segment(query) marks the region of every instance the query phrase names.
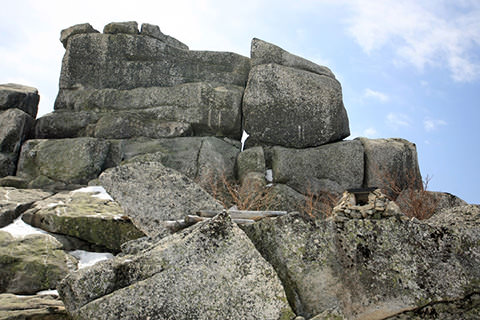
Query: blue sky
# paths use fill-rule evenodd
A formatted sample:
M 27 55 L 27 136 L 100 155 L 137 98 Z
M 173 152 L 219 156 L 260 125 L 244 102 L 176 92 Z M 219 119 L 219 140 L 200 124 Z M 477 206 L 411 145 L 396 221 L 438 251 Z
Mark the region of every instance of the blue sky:
M 229 1 L 224 0 L 170 1 L 35 1 L 17 0 L 2 4 L 0 15 L 0 83 L 14 82 L 30 85 L 39 89 L 41 96 L 40 115 L 51 112 L 57 91 L 62 57 L 65 50 L 58 39 L 61 30 L 74 24 L 88 22 L 101 31 L 108 22 L 134 20 L 140 23 L 146 22 L 159 25 L 162 31 L 186 43 L 191 49 L 229 51 L 249 56 L 250 40 L 255 37 L 274 43 L 293 53 L 330 67 L 342 84 L 345 105 L 349 115 L 352 137 L 363 136 L 374 138 L 402 137 L 416 143 L 422 175 L 431 177 L 429 190 L 450 192 L 471 203 L 480 203 L 478 182 L 480 178 L 479 162 L 480 78 L 480 0 L 407 0 L 403 1 L 351 0 L 263 1 L 259 0 Z

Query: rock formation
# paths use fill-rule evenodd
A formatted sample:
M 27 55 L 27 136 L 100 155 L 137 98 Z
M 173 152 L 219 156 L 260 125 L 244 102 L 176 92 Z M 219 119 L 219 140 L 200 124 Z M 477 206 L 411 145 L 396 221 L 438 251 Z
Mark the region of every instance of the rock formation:
M 60 40 L 65 48 L 55 111 L 35 120 L 39 97 L 36 89 L 13 84 L 0 85 L 0 187 L 0 225 L 27 223 L 51 233 L 19 237 L 0 230 L 0 292 L 31 294 L 57 286 L 68 313 L 75 319 L 407 319 L 477 319 L 480 311 L 479 231 L 480 209 L 452 195 L 424 191 L 414 143 L 401 139 L 368 139 L 342 140 L 349 136 L 349 122 L 342 98 L 341 85 L 330 70 L 259 39 L 252 39 L 250 58 L 227 52 L 194 51 L 178 40 L 161 32 L 159 26 L 131 22 L 109 23 L 100 33 L 87 23 L 62 30 Z M 54 298 L 32 297 L 28 299 L 4 294 L 0 296 L 0 317 L 66 318 L 66 312 Z M 74 250 L 108 251 L 117 255 L 113 259 L 80 269 Z M 244 146 L 239 140 L 244 130 L 250 135 Z M 252 202 L 261 212 L 244 211 Z

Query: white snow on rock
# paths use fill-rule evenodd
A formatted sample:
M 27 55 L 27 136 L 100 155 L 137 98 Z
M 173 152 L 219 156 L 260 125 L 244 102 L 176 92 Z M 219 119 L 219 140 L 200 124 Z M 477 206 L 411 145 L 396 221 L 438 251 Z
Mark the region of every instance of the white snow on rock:
M 81 188 L 73 191 L 75 194 L 75 192 L 94 193 L 92 196 L 103 200 L 107 200 L 114 201 L 113 199 L 106 191 L 102 186 L 89 186 L 87 187 Z
M 58 296 L 59 295 L 57 290 L 42 290 L 44 291 L 40 291 L 35 294 L 37 295 L 54 295 Z
M 273 173 L 272 169 L 268 169 L 267 171 L 266 169 L 265 177 L 268 182 L 273 182 Z
M 78 259 L 78 269 L 86 268 L 95 264 L 98 262 L 105 260 L 111 259 L 114 257 L 113 254 L 106 252 L 92 252 L 81 250 L 73 250 L 75 251 L 71 251 L 68 253 Z
M 47 232 L 38 228 L 33 227 L 25 222 L 21 219 L 22 215 L 16 219 L 10 224 L 0 229 L 1 231 L 5 231 L 9 233 L 14 237 L 18 238 L 26 236 L 32 234 L 48 234 Z
M 241 141 L 241 151 L 245 150 L 244 149 L 244 146 L 247 139 L 248 139 L 249 135 L 244 129 L 243 131 Z

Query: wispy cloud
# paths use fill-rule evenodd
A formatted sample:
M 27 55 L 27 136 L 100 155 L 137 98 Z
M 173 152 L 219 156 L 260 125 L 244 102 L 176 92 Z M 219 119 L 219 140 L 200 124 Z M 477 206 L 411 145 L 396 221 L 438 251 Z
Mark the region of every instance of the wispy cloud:
M 401 127 L 407 127 L 411 126 L 411 120 L 407 115 L 399 113 L 389 113 L 386 118 L 386 121 L 387 125 L 394 129 L 397 129 Z
M 387 94 L 367 88 L 364 92 L 364 96 L 365 98 L 374 99 L 379 101 L 383 103 L 388 101 L 389 100 L 389 96 Z
M 349 31 L 365 52 L 369 53 L 386 46 L 392 47 L 396 55 L 395 59 L 412 65 L 421 70 L 428 66 L 437 67 L 445 67 L 449 69 L 453 80 L 460 82 L 468 82 L 480 78 L 480 61 L 474 53 L 480 46 L 480 3 L 473 1 L 465 1 L 453 2 L 445 0 L 429 0 L 420 2 L 415 0 L 395 1 L 373 0 L 358 0 L 354 2 L 345 2 L 353 11 L 353 15 L 349 22 Z
M 438 129 L 438 127 L 447 125 L 447 122 L 443 120 L 439 119 L 425 119 L 423 123 L 424 125 L 424 129 L 428 132 L 434 131 L 434 130 Z

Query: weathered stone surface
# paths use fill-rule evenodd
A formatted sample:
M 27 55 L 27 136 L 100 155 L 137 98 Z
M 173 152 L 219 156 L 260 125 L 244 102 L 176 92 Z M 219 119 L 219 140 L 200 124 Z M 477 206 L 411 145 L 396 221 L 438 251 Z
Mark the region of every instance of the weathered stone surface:
M 120 248 L 123 243 L 144 236 L 144 234 L 136 228 L 125 214 L 123 209 L 115 202 L 105 197 L 97 192 L 98 188 L 87 188 L 68 192 L 59 193 L 42 201 L 37 201 L 32 208 L 25 212 L 22 219 L 29 224 L 50 232 L 72 236 L 86 241 L 93 244 L 101 246 L 113 251 L 120 251 Z
M 296 190 L 304 194 L 316 194 L 325 192 L 340 193 L 347 189 L 354 188 L 359 188 L 362 186 L 364 173 L 364 154 L 362 144 L 358 141 L 343 141 L 314 148 L 303 149 L 303 150 L 278 147 L 273 147 L 272 166 L 274 182 L 287 184 Z
M 186 215 L 201 209 L 214 210 L 221 210 L 222 206 L 199 186 L 187 177 L 172 169 L 164 167 L 160 162 L 143 162 L 139 161 L 108 169 L 100 175 L 99 180 L 111 196 L 119 203 L 136 226 L 147 235 L 152 236 L 168 232 L 163 221 L 181 219 Z
M 74 139 L 44 140 L 30 140 L 23 144 L 18 165 L 17 175 L 32 180 L 39 178 L 45 180 L 45 186 L 53 182 L 57 182 L 65 184 L 87 184 L 89 180 L 96 178 L 105 167 L 105 163 L 109 152 L 110 143 L 106 141 L 92 138 L 78 138 Z
M 137 22 L 133 21 L 129 21 L 127 22 L 114 22 L 107 24 L 104 28 L 103 33 L 108 34 L 131 34 L 135 35 L 139 33 L 138 29 L 138 25 Z
M 271 186 L 269 193 L 271 195 L 271 199 L 269 207 L 270 210 L 277 210 L 291 212 L 295 211 L 302 212 L 305 206 L 305 196 L 292 188 L 284 184 L 280 184 L 276 183 Z
M 141 27 L 141 34 L 144 35 L 152 37 L 160 40 L 171 46 L 181 49 L 185 50 L 189 50 L 188 46 L 176 39 L 170 36 L 163 34 L 160 30 L 159 26 L 146 23 L 143 23 Z
M 0 320 L 18 320 L 22 319 L 37 320 L 65 320 L 70 319 L 61 300 L 57 297 L 50 295 L 19 296 L 11 294 L 0 294 Z
M 264 64 L 252 68 L 244 95 L 243 106 L 244 129 L 250 134 L 249 143 L 276 145 L 299 148 L 313 147 L 343 139 L 350 134 L 347 114 L 342 101 L 342 95 L 340 83 L 333 78 L 301 70 L 274 64 Z
M 5 153 L 18 153 L 20 149 L 22 143 L 25 139 L 27 134 L 32 127 L 34 122 L 33 118 L 26 113 L 18 109 L 13 108 L 2 112 L 0 112 L 0 152 Z
M 478 208 L 474 210 L 459 209 L 456 223 L 452 224 L 447 217 L 428 224 L 391 217 L 379 220 L 363 219 L 350 219 L 341 224 L 329 219 L 313 223 L 303 219 L 300 215 L 289 215 L 273 219 L 266 219 L 243 228 L 266 259 L 274 266 L 285 287 L 289 301 L 298 315 L 309 317 L 333 309 L 340 310 L 347 319 L 383 319 L 411 310 L 437 303 L 464 299 L 479 290 L 480 270 L 475 267 L 479 262 L 479 227 L 480 212 Z
M 96 112 L 90 111 L 71 112 L 64 110 L 60 110 L 45 115 L 37 119 L 35 123 L 34 134 L 34 139 L 53 139 L 72 138 L 94 136 L 95 129 L 95 125 L 100 118 L 100 114 Z
M 23 238 L 13 238 L 8 232 L 0 231 L 0 292 L 6 292 L 18 294 L 33 294 L 39 291 L 55 288 L 58 282 L 65 277 L 69 270 L 75 266 L 75 259 L 64 252 L 61 243 L 51 236 L 42 234 L 30 235 Z
M 15 173 L 16 168 L 16 164 L 18 156 L 18 154 L 16 153 L 0 153 L 0 177 L 4 177 L 9 176 Z
M 127 162 L 142 161 L 148 161 L 161 162 L 164 166 L 172 168 L 180 172 L 190 178 L 201 183 L 210 183 L 214 178 L 224 176 L 229 179 L 235 177 L 235 162 L 237 155 L 240 151 L 240 146 L 238 142 L 234 144 L 214 137 L 180 137 L 182 138 L 160 139 L 134 139 L 125 141 L 124 152 L 124 157 Z
M 75 124 L 83 124 L 83 132 L 78 129 L 74 132 L 93 135 L 93 131 L 84 129 L 87 125 L 92 126 L 101 118 L 105 121 L 105 117 L 114 117 L 126 119 L 131 118 L 133 110 L 135 110 L 135 117 L 141 117 L 142 122 L 146 117 L 150 121 L 171 121 L 191 124 L 195 135 L 210 135 L 227 136 L 239 139 L 241 134 L 241 104 L 244 87 L 233 85 L 219 85 L 215 83 L 199 82 L 176 85 L 172 87 L 161 87 L 137 88 L 129 90 L 103 89 L 66 90 L 59 93 L 56 109 L 64 110 L 81 111 L 79 120 L 73 119 Z M 55 111 L 48 119 L 36 121 L 44 125 L 36 131 L 50 131 L 49 126 L 62 127 L 61 121 L 70 113 L 57 115 Z M 135 136 L 159 137 L 159 134 L 154 135 L 150 133 Z M 119 129 L 123 128 L 122 123 L 118 123 Z M 115 111 L 119 113 L 104 113 L 108 111 Z M 106 138 L 120 138 L 116 135 Z M 43 123 L 49 120 L 50 123 Z M 80 119 L 85 119 L 81 123 Z
M 82 24 L 78 24 L 70 27 L 61 31 L 60 41 L 63 45 L 65 49 L 67 47 L 68 39 L 73 36 L 78 34 L 93 33 L 99 33 L 99 31 L 98 31 L 92 27 L 89 23 L 86 23 Z
M 10 187 L 20 189 L 26 189 L 28 186 L 28 180 L 15 176 L 7 176 L 0 178 L 0 186 L 5 187 Z M 0 156 L 0 166 L 2 165 L 1 158 Z
M 202 223 L 154 243 L 147 249 L 136 255 L 126 255 L 68 275 L 57 288 L 69 312 L 77 319 L 134 319 L 138 318 L 161 319 L 291 319 L 295 317 L 288 304 L 282 286 L 273 269 L 261 256 L 246 236 L 230 219 L 225 213 L 207 222 Z
M 16 108 L 21 110 L 28 114 L 33 118 L 35 118 L 37 114 L 38 110 L 39 97 L 38 92 L 36 88 L 26 86 L 18 84 L 9 83 L 7 84 L 0 84 L 0 111 L 12 108 Z
M 98 138 L 117 139 L 124 139 L 138 137 L 160 138 L 169 137 L 174 137 L 189 136 L 193 134 L 192 129 L 190 124 L 181 122 L 174 122 L 154 119 L 151 115 L 132 112 L 123 112 L 121 113 L 110 113 L 102 116 L 95 126 L 94 136 Z
M 422 190 L 405 189 L 398 196 L 395 201 L 403 212 L 408 213 L 413 209 L 424 210 L 422 217 L 427 218 L 433 215 L 455 207 L 467 205 L 465 201 L 452 194 L 443 192 L 434 192 Z
M 31 207 L 34 202 L 44 199 L 52 195 L 52 193 L 46 191 L 40 190 L 21 190 L 9 187 L 0 187 L 0 227 L 3 227 L 11 223 L 22 213 Z
M 266 168 L 265 165 L 265 158 L 264 153 L 262 147 L 254 147 L 243 151 L 238 154 L 237 163 L 237 175 L 240 181 L 243 181 L 244 178 L 248 173 L 253 172 L 259 173 L 265 175 Z
M 59 96 L 62 97 L 62 91 L 70 89 L 102 89 L 106 88 L 125 89 L 130 89 L 142 87 L 169 86 L 192 82 L 203 82 L 203 81 L 244 86 L 250 67 L 250 59 L 233 53 L 200 51 L 189 51 L 172 47 L 162 41 L 152 37 L 130 34 L 106 34 L 90 33 L 88 34 L 80 34 L 70 38 L 68 47 L 63 60 L 60 81 L 60 89 Z M 61 100 L 56 102 L 56 109 L 62 109 Z
M 259 65 L 273 63 L 302 70 L 303 70 L 330 77 L 335 79 L 334 75 L 328 67 L 318 65 L 308 60 L 290 53 L 283 49 L 275 45 L 259 39 L 253 38 L 251 45 L 251 55 L 252 67 Z
M 398 196 L 399 192 L 407 188 L 422 189 L 422 180 L 419 168 L 416 148 L 415 144 L 403 139 L 394 138 L 390 139 L 377 139 L 357 138 L 363 145 L 365 152 L 365 176 L 364 187 L 371 187 L 380 188 L 390 196 Z

